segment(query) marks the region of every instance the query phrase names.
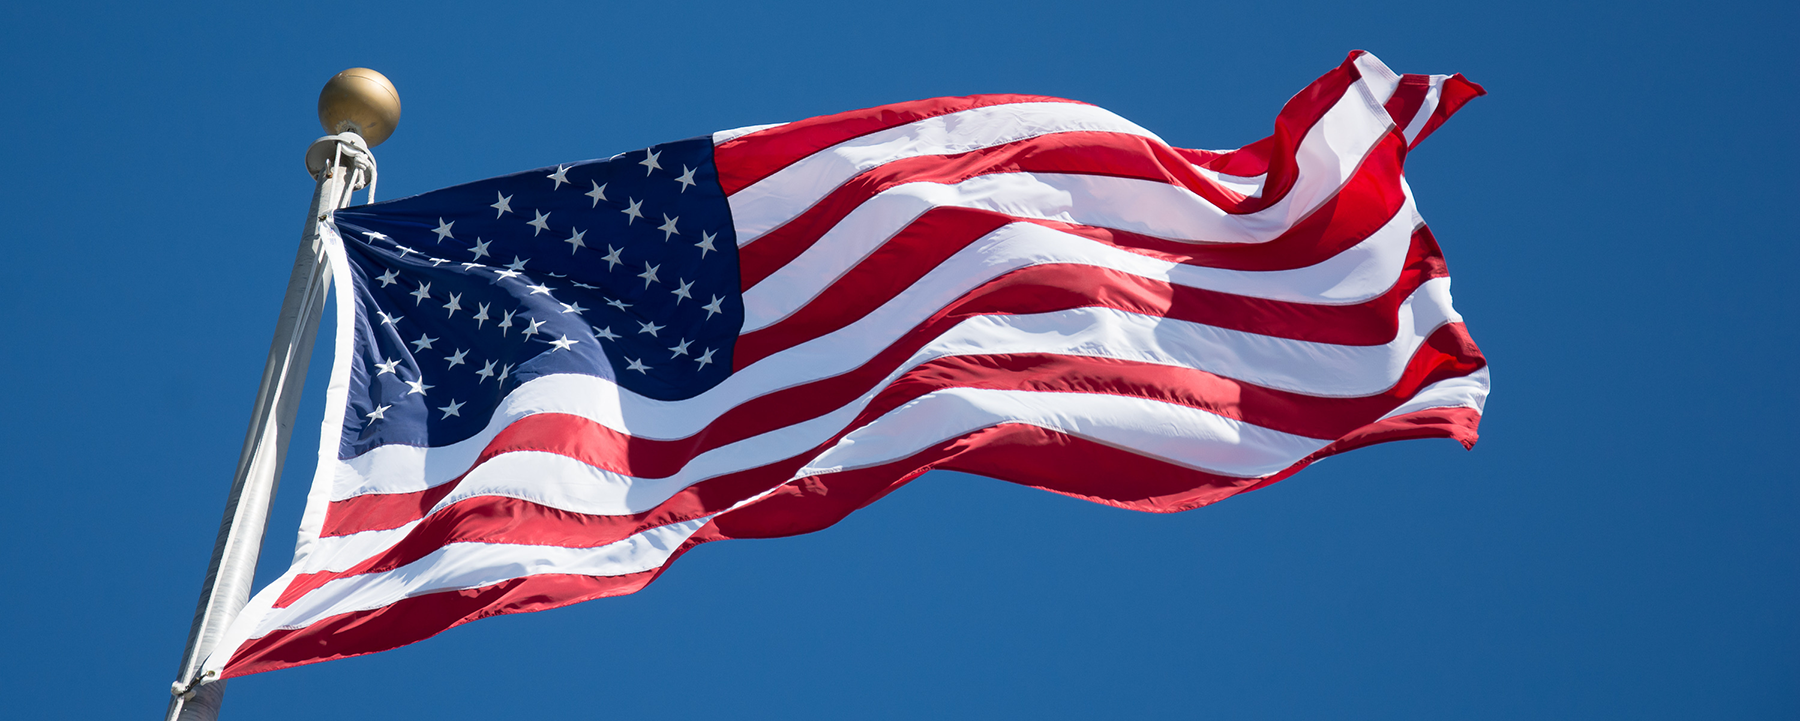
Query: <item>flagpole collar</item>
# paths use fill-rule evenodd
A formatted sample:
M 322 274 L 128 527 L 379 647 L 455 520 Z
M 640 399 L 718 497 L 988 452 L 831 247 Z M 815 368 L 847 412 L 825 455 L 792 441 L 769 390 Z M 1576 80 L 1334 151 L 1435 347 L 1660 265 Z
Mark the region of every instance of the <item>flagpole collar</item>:
M 353 132 L 361 136 L 370 147 L 379 145 L 392 135 L 401 116 L 401 104 L 395 86 L 381 73 L 365 68 L 352 68 L 341 72 L 331 78 L 321 91 L 318 102 L 319 121 L 328 134 Z
M 324 136 L 316 140 L 308 147 L 305 157 L 305 163 L 309 173 L 316 177 L 329 166 L 334 165 L 354 166 L 357 158 L 373 158 L 369 152 L 369 145 L 362 136 L 352 131 L 346 131 L 333 135 Z

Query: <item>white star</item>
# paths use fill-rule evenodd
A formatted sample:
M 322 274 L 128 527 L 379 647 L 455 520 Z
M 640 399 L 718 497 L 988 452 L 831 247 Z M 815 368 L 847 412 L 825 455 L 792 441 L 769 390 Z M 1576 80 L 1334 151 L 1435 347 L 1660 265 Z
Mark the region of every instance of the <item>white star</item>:
M 494 376 L 494 371 L 495 361 L 487 361 L 482 369 L 475 373 L 482 378 L 478 384 Z
M 548 230 L 548 223 L 549 213 L 544 213 L 534 210 L 535 217 L 532 221 L 528 221 L 527 224 L 535 228 L 533 235 L 535 237 L 542 231 Z
M 509 269 L 496 271 L 499 280 L 509 279 L 522 276 L 523 274 L 515 270 Z
M 433 348 L 432 343 L 439 339 L 430 337 L 422 333 L 420 339 L 409 343 L 415 346 L 415 352 Z
M 571 252 L 572 256 L 579 248 L 586 247 L 583 238 L 586 232 L 571 228 L 572 236 L 564 241 L 562 241 L 571 244 Z
M 553 191 L 559 189 L 561 184 L 569 183 L 566 177 L 567 166 L 559 166 L 557 170 L 552 174 L 545 177 L 554 181 Z
M 377 278 L 383 284 L 380 286 L 384 288 L 397 282 L 397 271 L 393 269 L 389 269 L 387 272 Z
M 521 259 L 515 255 L 514 262 L 504 265 L 509 269 L 515 271 L 522 271 L 526 263 L 529 262 L 529 259 Z
M 400 251 L 400 257 L 403 259 L 409 254 L 417 251 L 409 247 L 396 244 L 395 250 Z
M 608 248 L 609 253 L 601 260 L 607 263 L 609 272 L 615 267 L 622 262 L 621 255 L 622 249 L 612 247 L 609 243 Z
M 538 329 L 547 321 L 533 320 L 529 320 L 529 326 L 526 330 L 522 331 L 522 335 L 528 337 L 542 332 Z
M 590 181 L 594 188 L 584 195 L 593 199 L 593 203 L 592 207 L 596 208 L 599 201 L 606 200 L 604 192 L 606 185 L 597 183 Z
M 473 262 L 466 262 L 461 264 L 465 272 L 472 270 L 475 268 L 481 268 L 488 267 L 484 264 Z
M 510 374 L 511 368 L 515 366 L 512 364 L 506 364 L 502 369 L 498 377 L 499 383 L 504 384 Z
M 661 151 L 646 150 L 646 159 L 637 164 L 644 165 L 647 169 L 646 176 L 649 176 L 652 171 L 657 169 L 661 169 L 658 159 Z
M 641 373 L 647 373 L 648 367 L 644 365 L 640 360 L 627 358 L 629 362 L 628 366 L 628 370 L 635 370 Z
M 430 283 L 425 281 L 415 292 L 409 294 L 417 299 L 415 305 L 422 304 L 423 300 L 428 299 Z
M 382 319 L 382 324 L 391 326 L 404 318 L 404 316 L 391 316 L 383 311 L 377 311 L 377 313 Z
M 593 327 L 596 337 L 607 340 L 617 340 L 621 337 L 609 330 L 611 327 L 603 328 L 597 326 Z
M 500 218 L 504 213 L 512 211 L 510 204 L 511 196 L 502 195 L 497 192 L 497 202 L 489 206 L 497 209 L 496 219 Z
M 681 192 L 685 193 L 685 191 L 688 187 L 696 185 L 694 178 L 695 169 L 690 169 L 685 164 L 682 166 L 684 172 L 675 180 L 682 185 Z
M 676 357 L 689 354 L 688 348 L 692 341 L 686 340 L 682 340 L 675 346 L 668 349 L 674 353 L 672 357 Z
M 384 420 L 384 413 L 391 408 L 391 405 L 381 405 L 372 412 L 366 415 L 367 418 L 371 420 Z
M 573 284 L 575 287 L 583 289 L 598 289 L 598 286 L 591 285 L 578 281 L 574 281 Z
M 458 365 L 465 364 L 464 359 L 469 351 L 467 350 L 459 350 L 447 358 L 448 364 L 447 368 L 453 368 Z
M 488 248 L 492 241 L 484 241 L 478 237 L 477 241 L 471 249 L 474 259 L 479 260 L 480 258 L 490 256 Z
M 578 302 L 574 303 L 561 303 L 563 308 L 562 313 L 574 313 L 579 314 L 589 309 L 581 307 Z
M 657 275 L 657 271 L 660 265 L 651 265 L 646 262 L 646 268 L 644 272 L 635 276 L 646 280 L 646 288 L 653 282 L 661 282 Z
M 426 391 L 436 386 L 424 385 L 422 380 L 407 381 L 406 383 L 411 389 L 406 395 L 418 394 L 423 395 L 427 395 Z
M 707 319 L 709 320 L 714 314 L 722 312 L 722 298 L 715 295 L 712 298 L 712 302 L 701 307 L 708 311 Z
M 452 238 L 454 237 L 451 231 L 454 221 L 447 223 L 440 217 L 438 227 L 432 231 L 438 235 L 437 243 L 446 238 Z
M 550 295 L 552 289 L 545 285 L 527 285 L 527 288 L 532 292 L 529 294 L 539 294 Z
M 640 322 L 640 334 L 649 334 L 656 338 L 658 331 L 666 327 L 658 325 L 653 322 Z
M 656 229 L 665 231 L 665 242 L 674 234 L 680 234 L 676 227 L 676 223 L 680 218 L 677 216 L 673 218 L 663 213 L 664 224 Z
M 642 201 L 628 198 L 628 208 L 621 211 L 624 214 L 628 215 L 628 226 L 638 219 L 643 218 L 641 210 Z
M 448 406 L 437 408 L 445 414 L 440 419 L 440 421 L 452 416 L 460 416 L 459 410 L 464 404 L 453 399 Z
M 702 257 L 703 259 L 708 251 L 716 252 L 717 248 L 713 245 L 716 239 L 716 234 L 705 232 L 703 230 L 703 238 L 701 242 L 695 245 L 702 250 Z
M 620 299 L 611 299 L 613 300 L 608 300 L 606 304 L 614 307 L 624 312 L 631 304 L 625 303 Z
M 442 265 L 444 263 L 449 262 L 448 259 L 445 259 L 433 257 L 428 257 L 427 259 L 432 262 L 434 268 Z
M 504 337 L 506 334 L 508 329 L 513 326 L 512 319 L 516 313 L 516 311 L 506 311 L 504 316 L 500 323 L 496 324 L 498 328 L 502 329 L 503 335 Z
M 680 287 L 672 293 L 678 298 L 677 304 L 678 306 L 682 299 L 693 299 L 689 291 L 694 282 L 688 281 L 682 281 L 678 280 Z
M 489 303 L 483 303 L 478 306 L 478 311 L 472 318 L 478 322 L 478 329 L 482 327 L 483 323 L 491 318 L 488 314 Z
M 551 345 L 555 346 L 551 352 L 570 349 L 573 345 L 580 342 L 579 340 L 570 340 L 565 333 L 559 340 L 550 341 Z
M 372 231 L 365 231 L 365 235 L 372 241 L 377 240 L 391 240 L 390 237 L 378 232 Z
M 399 361 L 393 359 L 389 359 L 385 362 L 375 364 L 379 369 L 377 376 L 384 374 L 395 373 L 395 370 L 399 363 Z
M 448 304 L 447 302 L 444 306 L 449 312 L 447 317 L 453 317 L 455 312 L 463 309 L 460 305 L 460 294 L 456 293 L 451 293 Z
M 715 351 L 714 349 L 708 348 L 697 360 L 700 368 L 704 368 L 704 366 L 713 362 L 712 358 Z

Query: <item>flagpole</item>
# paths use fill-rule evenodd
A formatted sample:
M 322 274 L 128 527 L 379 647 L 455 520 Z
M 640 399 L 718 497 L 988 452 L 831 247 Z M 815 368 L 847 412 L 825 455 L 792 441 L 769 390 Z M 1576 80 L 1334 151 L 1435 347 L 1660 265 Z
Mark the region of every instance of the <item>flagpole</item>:
M 172 694 L 165 721 L 211 721 L 218 716 L 226 682 L 195 676 L 249 596 L 261 545 L 300 398 L 330 274 L 320 231 L 330 212 L 349 205 L 353 192 L 367 186 L 371 202 L 375 187 L 375 165 L 369 149 L 391 135 L 401 112 L 396 90 L 386 78 L 372 70 L 353 68 L 331 78 L 319 98 L 319 119 L 329 134 L 309 146 L 305 163 L 317 183 L 252 411 L 251 419 Z

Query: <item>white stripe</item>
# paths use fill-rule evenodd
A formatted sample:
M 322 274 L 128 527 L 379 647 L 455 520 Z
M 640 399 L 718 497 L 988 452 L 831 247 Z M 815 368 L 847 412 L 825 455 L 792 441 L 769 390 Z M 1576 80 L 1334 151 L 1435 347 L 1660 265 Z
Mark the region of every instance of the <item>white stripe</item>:
M 976 109 L 920 121 L 855 139 L 807 157 L 729 197 L 729 201 L 740 248 L 792 219 L 857 174 L 886 162 L 921 155 L 956 153 L 1060 130 L 1103 130 L 1099 115 L 1083 116 L 1069 109 L 1091 107 L 1057 103 L 1023 103 Z M 1306 134 L 1296 149 L 1298 179 L 1284 197 L 1258 213 L 1230 215 L 1183 188 L 1179 193 L 1211 210 L 1191 209 L 1187 213 L 1211 219 L 1196 227 L 1173 226 L 1169 237 L 1222 242 L 1261 242 L 1271 239 L 1332 196 L 1360 164 L 1366 154 L 1393 124 L 1364 80 L 1358 80 Z M 995 121 L 1013 121 L 1001 114 L 1005 109 L 1055 105 L 1038 111 L 1045 117 L 1031 119 L 1025 132 Z M 992 114 L 971 122 L 933 123 L 980 111 Z M 1133 201 L 1127 194 L 1101 192 L 1102 202 Z M 1096 108 L 1097 112 L 1124 125 L 1113 132 L 1128 132 L 1134 125 Z M 1101 183 L 1097 191 L 1125 188 Z M 1028 210 L 1023 217 L 1047 217 Z M 1136 134 L 1155 138 L 1147 132 L 1137 128 Z M 1137 181 L 1138 185 L 1162 185 L 1166 184 Z M 1171 191 L 1150 191 L 1172 196 Z
M 1290 340 L 1104 308 L 1083 308 L 1044 314 L 983 316 L 967 319 L 932 341 L 887 377 L 888 381 L 912 366 L 945 356 L 1021 353 L 1046 353 L 1113 358 L 1192 368 L 1269 387 L 1325 397 L 1357 397 L 1383 392 L 1394 385 L 1414 351 L 1435 328 L 1461 319 L 1450 306 L 1448 277 L 1423 283 L 1400 307 L 1398 336 L 1387 345 L 1347 346 Z M 499 430 L 525 414 L 556 412 L 582 417 L 623 433 L 657 439 L 685 438 L 704 428 L 713 419 L 750 398 L 856 368 L 917 322 L 881 322 L 892 303 L 855 325 L 778 354 L 735 375 L 704 395 L 683 401 L 651 401 L 593 376 L 552 375 L 527 382 L 505 399 L 489 427 L 472 439 L 430 450 L 385 445 L 348 461 L 338 461 L 333 498 L 340 500 L 362 494 L 418 492 L 464 473 Z M 785 458 L 817 444 L 849 422 L 815 419 L 740 442 L 743 452 Z M 851 414 L 886 383 L 876 383 L 864 397 L 827 415 Z M 684 475 L 684 485 L 701 479 Z
M 1222 174 L 1200 166 L 1192 166 L 1194 170 L 1207 177 L 1223 187 L 1248 197 L 1260 197 L 1266 182 L 1267 176 L 1266 172 L 1255 176 L 1237 176 Z
M 1361 81 L 1369 95 L 1369 99 L 1378 110 L 1389 100 L 1398 87 L 1400 76 L 1372 54 L 1363 52 L 1353 62 L 1358 69 L 1361 76 Z
M 1420 107 L 1412 118 L 1404 132 L 1404 136 L 1409 145 L 1416 141 L 1419 135 L 1429 121 L 1440 101 L 1444 82 L 1450 77 L 1445 75 L 1432 75 L 1430 79 L 1430 86 Z
M 1239 271 L 1168 262 L 1033 224 L 1013 224 L 997 229 L 947 259 L 939 268 L 954 268 L 964 289 L 971 289 L 1006 272 L 1031 265 L 1050 263 L 1075 263 L 1107 268 L 1186 286 L 1253 297 L 1301 303 L 1339 305 L 1364 302 L 1389 290 L 1401 272 L 1418 219 L 1408 190 L 1405 204 L 1388 223 L 1357 245 L 1310 267 L 1279 271 Z M 770 326 L 805 306 L 908 225 L 922 203 L 915 194 L 882 195 L 861 207 L 800 256 L 743 294 L 746 333 Z M 896 189 L 951 191 L 946 186 L 911 185 Z
M 1383 420 L 1407 413 L 1433 408 L 1467 407 L 1481 413 L 1490 390 L 1489 368 L 1485 366 L 1468 375 L 1442 380 L 1421 389 L 1409 400 L 1383 416 Z
M 421 522 L 416 520 L 393 529 L 367 531 L 341 536 L 329 536 L 314 538 L 311 543 L 312 551 L 303 558 L 297 558 L 289 571 L 293 573 L 335 572 L 346 570 L 390 548 L 411 532 Z

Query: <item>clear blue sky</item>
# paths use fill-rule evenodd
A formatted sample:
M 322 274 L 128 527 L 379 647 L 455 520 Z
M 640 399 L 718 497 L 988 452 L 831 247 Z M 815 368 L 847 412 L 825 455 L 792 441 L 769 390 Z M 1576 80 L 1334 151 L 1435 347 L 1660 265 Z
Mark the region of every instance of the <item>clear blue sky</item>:
M 0 11 L 0 55 L 7 70 L 0 203 L 7 254 L 0 295 L 0 478 L 5 482 L 2 688 L 8 718 L 151 718 L 161 714 L 192 613 L 312 185 L 301 164 L 321 83 L 346 66 L 373 66 L 397 82 L 406 107 L 397 135 L 378 149 L 385 197 L 747 125 L 936 95 L 1008 92 L 1060 95 L 1105 105 L 1181 146 L 1234 147 L 1265 135 L 1282 101 L 1358 47 L 1404 72 L 1461 72 L 1490 89 L 1409 158 L 1409 178 L 1452 266 L 1458 307 L 1492 364 L 1496 388 L 1475 450 L 1446 441 L 1393 444 L 1338 457 L 1266 490 L 1172 517 L 1126 512 L 976 477 L 935 473 L 825 532 L 791 539 L 708 544 L 639 595 L 471 624 L 404 650 L 233 680 L 224 708 L 235 719 L 1036 717 L 1403 718 L 1794 718 L 1800 715 L 1800 481 L 1788 457 L 1797 444 L 1796 124 L 1800 14 L 1792 3 L 1496 3 L 1471 11 L 1446 3 L 1102 3 L 522 4 L 222 4 L 211 7 L 15 2 Z M 290 555 L 320 410 L 304 410 L 260 576 L 271 579 Z

